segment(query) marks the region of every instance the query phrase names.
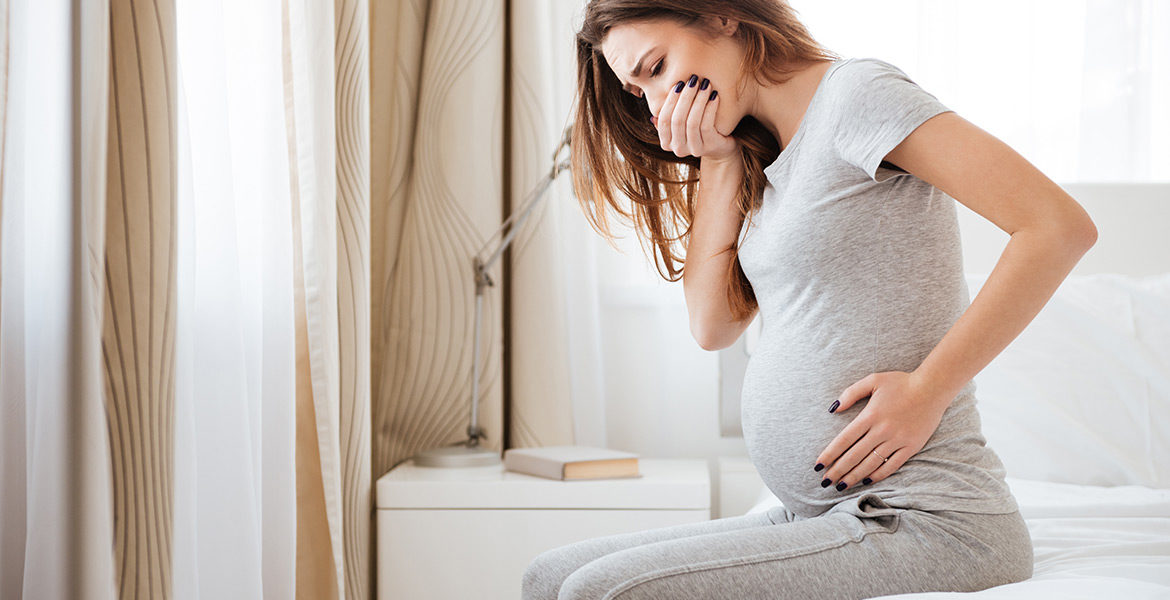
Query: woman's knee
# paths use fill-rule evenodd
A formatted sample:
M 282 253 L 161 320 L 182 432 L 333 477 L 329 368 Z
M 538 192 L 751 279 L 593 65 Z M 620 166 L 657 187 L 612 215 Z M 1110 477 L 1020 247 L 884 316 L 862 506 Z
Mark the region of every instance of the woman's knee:
M 622 581 L 614 578 L 618 573 L 603 559 L 596 560 L 584 565 L 567 575 L 562 584 L 556 597 L 557 600 L 596 600 L 603 597 L 607 597 Z
M 690 569 L 667 566 L 662 560 L 671 553 L 667 550 L 638 547 L 601 556 L 584 564 L 567 576 L 562 583 L 556 600 L 655 600 L 693 595 L 693 586 L 695 582 L 679 575 L 687 575 Z
M 576 554 L 572 549 L 571 544 L 547 550 L 537 555 L 528 565 L 523 573 L 521 585 L 521 600 L 557 600 L 562 583 L 568 576 L 580 566 L 574 558 Z

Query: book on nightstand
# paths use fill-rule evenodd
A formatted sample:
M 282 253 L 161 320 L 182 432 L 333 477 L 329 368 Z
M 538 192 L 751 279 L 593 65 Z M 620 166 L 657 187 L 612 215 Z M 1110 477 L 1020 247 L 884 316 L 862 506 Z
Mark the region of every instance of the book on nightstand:
M 584 480 L 622 478 L 637 478 L 642 476 L 639 471 L 638 454 L 604 448 L 582 446 L 546 446 L 548 447 L 514 448 L 505 450 L 504 463 L 505 470 L 557 480 Z

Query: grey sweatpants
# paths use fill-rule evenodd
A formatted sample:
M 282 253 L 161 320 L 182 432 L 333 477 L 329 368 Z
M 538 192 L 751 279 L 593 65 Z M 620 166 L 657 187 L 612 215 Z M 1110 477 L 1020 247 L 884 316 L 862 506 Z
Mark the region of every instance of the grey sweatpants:
M 892 594 L 938 591 L 970 592 L 1029 579 L 1033 572 L 1033 549 L 1029 532 L 1020 512 L 993 514 L 952 511 L 929 511 L 891 507 L 874 493 L 846 500 L 817 517 L 803 518 L 780 506 L 765 512 L 591 539 L 551 549 L 537 556 L 528 566 L 522 580 L 522 600 L 763 599 L 859 599 Z

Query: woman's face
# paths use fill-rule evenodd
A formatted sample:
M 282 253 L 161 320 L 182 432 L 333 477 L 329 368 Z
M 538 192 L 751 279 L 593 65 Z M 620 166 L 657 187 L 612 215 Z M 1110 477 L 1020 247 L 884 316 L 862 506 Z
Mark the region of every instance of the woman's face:
M 612 27 L 603 41 L 601 50 L 607 62 L 628 93 L 645 98 L 652 114 L 657 116 L 667 97 L 679 81 L 687 81 L 694 73 L 700 82 L 705 78 L 710 79 L 710 86 L 719 93 L 721 108 L 715 119 L 715 128 L 721 135 L 730 135 L 744 115 L 743 104 L 737 89 L 740 84 L 739 66 L 744 55 L 732 35 L 738 24 L 729 18 L 726 24 L 720 19 L 711 17 L 707 22 L 721 33 L 713 39 L 708 39 L 694 29 L 669 20 L 660 20 L 624 24 Z M 640 61 L 642 70 L 634 74 Z

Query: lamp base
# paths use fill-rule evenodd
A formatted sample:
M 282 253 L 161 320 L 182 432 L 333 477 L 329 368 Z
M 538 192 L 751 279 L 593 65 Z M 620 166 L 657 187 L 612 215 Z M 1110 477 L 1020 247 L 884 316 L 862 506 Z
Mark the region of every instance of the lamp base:
M 424 450 L 411 457 L 416 466 L 427 467 L 459 468 L 501 465 L 502 461 L 496 451 L 476 446 L 472 447 L 465 444 L 436 448 Z

